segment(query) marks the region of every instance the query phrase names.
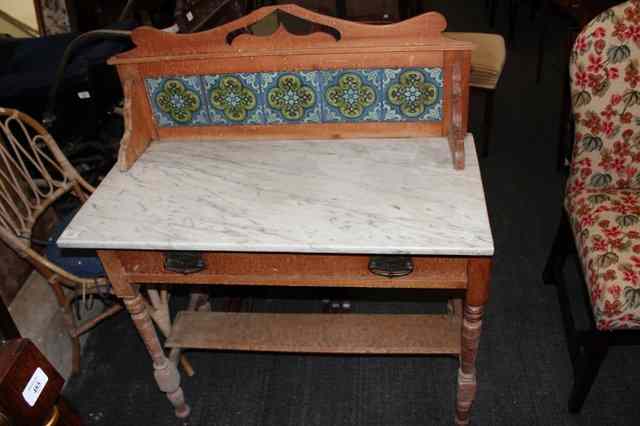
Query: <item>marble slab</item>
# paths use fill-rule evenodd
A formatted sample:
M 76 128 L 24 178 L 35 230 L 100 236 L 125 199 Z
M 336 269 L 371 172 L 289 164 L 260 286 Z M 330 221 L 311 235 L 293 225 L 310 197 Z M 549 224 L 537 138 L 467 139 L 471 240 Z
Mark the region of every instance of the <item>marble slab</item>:
M 327 253 L 458 255 L 492 256 L 494 250 L 482 183 L 472 135 L 465 139 L 466 169 L 453 170 L 446 138 L 270 141 L 158 141 L 153 143 L 128 172 L 113 169 L 75 217 L 57 242 L 64 248 L 77 248 Z

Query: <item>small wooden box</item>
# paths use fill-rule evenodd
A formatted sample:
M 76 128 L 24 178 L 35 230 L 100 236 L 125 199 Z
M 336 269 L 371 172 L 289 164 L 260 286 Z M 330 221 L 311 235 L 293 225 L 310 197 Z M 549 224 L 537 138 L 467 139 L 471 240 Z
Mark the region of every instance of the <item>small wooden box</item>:
M 56 403 L 64 383 L 64 379 L 54 368 L 30 340 L 26 339 L 15 339 L 7 342 L 0 346 L 0 408 L 6 417 L 10 418 L 14 425 L 42 425 L 49 418 Z

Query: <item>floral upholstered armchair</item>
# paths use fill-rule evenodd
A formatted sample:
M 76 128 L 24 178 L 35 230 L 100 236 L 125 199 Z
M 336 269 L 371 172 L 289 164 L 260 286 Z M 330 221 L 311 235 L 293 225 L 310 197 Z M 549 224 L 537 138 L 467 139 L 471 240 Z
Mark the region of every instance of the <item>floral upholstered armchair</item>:
M 567 184 L 564 205 L 566 211 L 545 272 L 545 282 L 561 283 L 559 272 L 573 238 L 581 262 L 594 323 L 591 332 L 574 333 L 569 340 L 576 378 L 569 406 L 573 412 L 580 409 L 609 345 L 615 342 L 620 330 L 640 329 L 640 0 L 632 0 L 613 7 L 597 17 L 584 28 L 577 38 L 570 59 L 571 90 L 575 125 L 575 142 L 570 174 Z M 558 285 L 563 306 L 569 300 L 565 288 Z M 564 306 L 566 320 L 568 307 Z
M 571 58 L 571 85 L 576 127 L 575 144 L 571 172 L 566 192 L 565 203 L 582 261 L 597 328 L 603 330 L 630 328 L 640 328 L 640 0 L 623 3 L 609 10 L 590 23 L 577 38 Z

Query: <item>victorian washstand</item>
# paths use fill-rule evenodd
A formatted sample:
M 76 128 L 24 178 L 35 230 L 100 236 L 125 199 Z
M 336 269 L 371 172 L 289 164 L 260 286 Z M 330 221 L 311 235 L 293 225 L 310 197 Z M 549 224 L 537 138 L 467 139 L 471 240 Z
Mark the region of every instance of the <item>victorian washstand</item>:
M 370 26 L 323 16 L 292 5 L 266 7 L 224 26 L 198 34 L 176 35 L 145 28 L 134 31 L 135 49 L 114 58 L 124 87 L 126 127 L 118 162 L 59 239 L 61 247 L 97 249 L 116 294 L 123 299 L 152 358 L 156 381 L 181 417 L 189 415 L 173 356 L 181 348 L 355 354 L 444 354 L 460 356 L 456 422 L 467 425 L 476 388 L 475 364 L 484 306 L 487 300 L 493 245 L 473 138 L 466 133 L 470 44 L 442 37 L 446 22 L 440 14 L 428 13 L 394 25 Z M 463 299 L 451 300 L 449 313 L 439 315 L 289 314 L 227 313 L 189 310 L 177 314 L 165 346 L 173 349 L 167 357 L 151 322 L 141 290 L 146 284 L 246 285 L 436 289 L 457 290 Z M 275 15 L 280 20 L 292 15 L 313 23 L 311 35 L 293 36 L 282 26 L 270 36 L 252 36 L 251 24 Z

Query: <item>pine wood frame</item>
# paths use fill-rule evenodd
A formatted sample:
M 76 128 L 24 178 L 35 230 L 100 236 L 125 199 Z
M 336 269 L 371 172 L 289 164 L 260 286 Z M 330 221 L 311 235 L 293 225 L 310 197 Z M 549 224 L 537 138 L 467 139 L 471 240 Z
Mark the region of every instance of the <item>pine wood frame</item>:
M 153 361 L 154 374 L 159 387 L 174 406 L 176 417 L 187 417 L 191 411 L 185 400 L 175 362 L 182 349 L 191 348 L 326 353 L 442 354 L 458 356 L 460 360 L 455 421 L 458 425 L 468 425 L 477 387 L 476 360 L 481 331 L 484 307 L 488 300 L 491 257 L 448 257 L 414 256 L 415 273 L 402 278 L 389 279 L 375 276 L 367 269 L 368 255 L 341 255 L 203 252 L 206 268 L 195 274 L 181 274 L 166 271 L 163 266 L 164 253 L 150 250 L 98 250 L 99 254 L 117 296 L 123 299 Z M 308 315 L 309 331 L 316 334 L 297 339 L 293 330 L 301 321 L 285 320 L 276 314 L 257 314 L 197 312 L 197 303 L 193 297 L 187 312 L 180 313 L 170 330 L 166 345 L 172 350 L 167 357 L 154 328 L 148 305 L 140 293 L 140 284 L 177 285 L 219 285 L 322 286 L 438 290 L 460 291 L 464 298 L 451 300 L 449 315 L 426 315 L 418 332 L 405 331 L 416 339 L 409 344 L 406 336 L 399 338 L 398 328 L 412 323 L 412 315 L 362 315 L 348 314 L 331 321 L 320 315 Z M 378 343 L 369 336 L 362 336 L 365 322 L 370 321 Z M 212 329 L 228 331 L 211 336 Z
M 407 137 L 442 136 L 448 137 L 454 168 L 464 169 L 464 137 L 467 131 L 470 64 L 472 44 L 445 38 L 442 33 L 446 27 L 445 17 L 435 12 L 426 13 L 403 22 L 387 25 L 373 25 L 351 22 L 322 15 L 290 4 L 264 7 L 240 19 L 211 30 L 194 34 L 172 34 L 149 28 L 136 29 L 132 36 L 136 48 L 112 58 L 109 63 L 117 66 L 125 96 L 125 134 L 122 140 L 118 161 L 121 171 L 128 170 L 154 139 L 250 139 L 303 138 Z M 144 77 L 256 72 L 376 68 L 383 67 L 441 67 L 444 73 L 443 118 L 438 122 L 378 122 L 177 127 L 158 127 L 154 121 L 145 88 Z M 277 10 L 316 24 L 319 28 L 330 27 L 340 35 L 339 41 L 324 31 L 302 36 L 292 35 L 281 26 L 274 34 L 263 38 L 240 32 Z M 228 43 L 229 35 L 239 34 Z

